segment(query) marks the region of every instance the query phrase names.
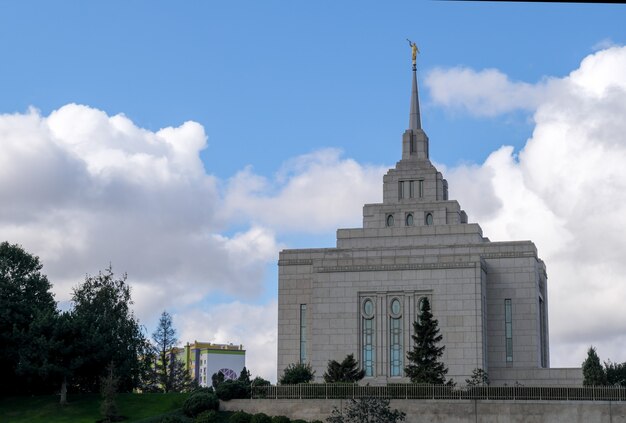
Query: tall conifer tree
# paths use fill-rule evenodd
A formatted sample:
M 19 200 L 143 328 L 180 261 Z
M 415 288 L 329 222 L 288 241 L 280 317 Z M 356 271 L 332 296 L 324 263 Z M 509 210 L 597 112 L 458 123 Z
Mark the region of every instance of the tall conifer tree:
M 600 360 L 595 348 L 591 346 L 588 351 L 588 355 L 582 364 L 583 380 L 583 385 L 588 386 L 601 386 L 607 384 L 607 378 L 604 369 L 600 363 Z
M 438 321 L 433 317 L 428 299 L 424 297 L 421 309 L 421 313 L 418 320 L 413 323 L 414 333 L 412 337 L 414 344 L 413 350 L 407 353 L 407 358 L 410 364 L 405 367 L 405 373 L 413 383 L 434 384 L 445 384 L 445 376 L 448 371 L 443 362 L 439 361 L 446 346 L 436 346 L 442 339 L 438 326 Z

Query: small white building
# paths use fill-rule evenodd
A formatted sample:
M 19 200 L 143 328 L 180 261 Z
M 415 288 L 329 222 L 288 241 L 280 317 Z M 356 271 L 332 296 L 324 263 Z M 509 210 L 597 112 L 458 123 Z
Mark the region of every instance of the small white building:
M 194 341 L 193 344 L 188 343 L 182 348 L 176 348 L 176 354 L 179 360 L 183 361 L 185 367 L 200 386 L 211 386 L 212 383 L 211 376 L 220 371 L 224 374 L 226 380 L 233 379 L 237 379 L 245 366 L 245 351 L 242 345 L 224 344 L 215 344 L 207 342 L 202 342 Z

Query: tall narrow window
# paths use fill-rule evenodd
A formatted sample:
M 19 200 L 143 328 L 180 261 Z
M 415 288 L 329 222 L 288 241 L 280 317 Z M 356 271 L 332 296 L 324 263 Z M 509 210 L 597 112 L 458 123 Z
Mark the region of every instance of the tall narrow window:
M 417 182 L 412 180 L 408 182 L 410 183 L 409 184 L 410 188 L 409 190 L 410 198 L 414 198 L 415 196 L 415 182 Z
M 540 296 L 539 301 L 539 308 L 540 330 L 540 341 L 541 367 L 547 367 L 547 347 L 546 343 L 547 337 L 546 331 L 545 316 L 545 305 L 543 300 Z
M 505 299 L 505 326 L 506 360 L 508 362 L 513 362 L 513 353 L 512 330 L 512 304 L 511 299 Z
M 306 317 L 307 313 L 307 304 L 301 304 L 300 307 L 300 363 L 306 363 L 307 361 L 306 343 L 307 331 Z
M 399 199 L 403 199 L 404 197 L 404 193 L 405 187 L 404 189 L 405 183 L 405 181 L 399 181 L 398 186 L 398 197 Z
M 374 305 L 371 299 L 367 299 L 363 302 L 362 315 L 362 364 L 365 371 L 365 376 L 371 377 L 374 376 L 374 309 Z
M 420 200 L 424 195 L 424 182 L 423 180 L 419 180 L 418 183 L 418 187 L 419 191 L 418 192 Z
M 403 359 L 402 342 L 402 324 L 401 303 L 397 298 L 392 300 L 390 308 L 390 339 L 389 343 L 390 347 L 390 376 L 402 376 Z

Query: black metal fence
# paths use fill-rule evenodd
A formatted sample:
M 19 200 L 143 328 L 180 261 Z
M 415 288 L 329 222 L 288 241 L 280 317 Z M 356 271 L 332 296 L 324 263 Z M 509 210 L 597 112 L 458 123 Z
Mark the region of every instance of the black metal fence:
M 259 386 L 252 387 L 252 399 L 356 399 L 366 397 L 378 397 L 388 399 L 458 400 L 497 400 L 562 401 L 626 401 L 626 388 L 601 386 L 591 387 L 557 387 L 493 386 L 459 388 L 442 385 L 396 384 L 390 384 L 383 386 L 375 386 L 351 384 L 301 384 L 297 385 Z

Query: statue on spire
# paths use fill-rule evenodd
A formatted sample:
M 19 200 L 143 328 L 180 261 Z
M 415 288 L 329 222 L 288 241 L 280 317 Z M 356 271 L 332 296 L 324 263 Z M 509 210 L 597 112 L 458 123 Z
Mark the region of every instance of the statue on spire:
M 412 62 L 415 69 L 416 66 L 416 59 L 417 55 L 419 52 L 419 50 L 415 42 L 413 42 L 407 38 L 407 42 L 408 41 L 410 46 L 412 49 Z

